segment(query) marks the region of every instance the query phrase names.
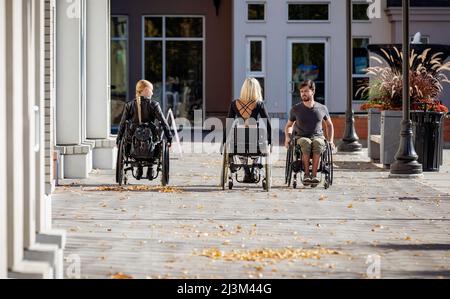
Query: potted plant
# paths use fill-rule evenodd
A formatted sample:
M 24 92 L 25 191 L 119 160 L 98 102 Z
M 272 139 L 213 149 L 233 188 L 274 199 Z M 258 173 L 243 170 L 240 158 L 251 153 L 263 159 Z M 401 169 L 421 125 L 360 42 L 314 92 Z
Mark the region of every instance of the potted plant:
M 444 63 L 440 53 L 430 54 L 431 49 L 427 48 L 419 55 L 413 50 L 409 59 L 410 69 L 410 83 L 411 117 L 414 127 L 415 145 L 419 158 L 419 162 L 423 164 L 424 171 L 439 171 L 439 167 L 442 163 L 443 141 L 443 120 L 448 110 L 437 98 L 442 91 L 444 82 L 450 82 L 444 72 L 450 70 L 450 62 Z M 368 86 L 361 87 L 358 91 L 368 100 L 361 108 L 365 110 L 375 108 L 382 111 L 393 110 L 402 110 L 403 77 L 401 69 L 392 66 L 402 64 L 403 56 L 395 46 L 393 51 L 389 53 L 382 49 L 381 50 L 390 66 L 377 66 L 368 68 L 366 73 L 373 78 Z M 381 60 L 375 56 L 370 58 L 382 64 Z

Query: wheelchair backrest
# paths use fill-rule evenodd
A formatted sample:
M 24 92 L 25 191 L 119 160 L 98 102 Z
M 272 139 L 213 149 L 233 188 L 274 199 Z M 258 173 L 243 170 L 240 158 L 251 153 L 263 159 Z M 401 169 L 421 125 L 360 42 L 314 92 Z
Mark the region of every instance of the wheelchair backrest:
M 247 154 L 260 154 L 263 150 L 264 146 L 267 142 L 267 126 L 261 125 L 261 122 L 254 119 L 249 119 L 245 121 L 241 119 L 236 119 L 233 124 L 231 136 L 228 136 L 227 141 L 229 152 Z

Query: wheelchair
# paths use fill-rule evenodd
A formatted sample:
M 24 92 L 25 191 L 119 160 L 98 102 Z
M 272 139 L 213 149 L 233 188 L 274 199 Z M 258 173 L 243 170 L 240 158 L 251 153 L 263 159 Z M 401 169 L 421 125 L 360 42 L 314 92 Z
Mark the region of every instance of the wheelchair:
M 285 174 L 285 182 L 290 188 L 291 184 L 293 188 L 296 189 L 298 185 L 298 178 L 300 175 L 300 181 L 303 182 L 305 171 L 302 159 L 303 154 L 302 153 L 300 145 L 298 145 L 298 140 L 301 138 L 299 137 L 292 138 L 287 152 Z M 334 169 L 333 162 L 333 149 L 330 143 L 325 139 L 326 146 L 326 150 L 322 153 L 319 164 L 318 175 L 320 172 L 320 180 L 323 184 L 325 189 L 329 189 L 333 184 L 333 173 Z M 310 173 L 312 173 L 312 156 L 311 154 L 310 163 Z M 318 186 L 316 185 L 311 185 L 312 189 Z
M 222 150 L 223 158 L 221 177 L 221 184 L 222 190 L 226 189 L 228 182 L 228 189 L 232 191 L 235 182 L 246 184 L 257 184 L 262 183 L 263 190 L 270 192 L 272 180 L 271 173 L 271 151 L 270 146 L 267 141 L 267 132 L 259 127 L 259 123 L 255 126 L 237 125 L 235 121 L 232 128 L 231 134 L 223 146 Z M 238 171 L 245 168 L 243 167 L 248 167 L 251 177 L 251 181 L 245 181 L 239 178 Z M 249 164 L 249 159 L 254 162 Z M 246 164 L 241 160 L 245 160 Z
M 129 183 L 128 173 L 129 171 L 136 180 L 146 179 L 152 181 L 156 179 L 161 175 L 161 185 L 166 187 L 169 183 L 170 157 L 170 151 L 168 143 L 163 137 L 163 130 L 161 125 L 157 126 L 152 123 L 137 124 L 127 121 L 125 131 L 118 145 L 118 151 L 116 169 L 116 182 L 121 186 Z M 139 130 L 142 132 L 147 132 L 148 142 L 147 147 L 139 149 L 135 148 L 137 136 Z M 153 169 L 156 165 L 156 171 L 148 171 L 147 177 L 140 175 L 136 170 L 140 168 L 143 172 L 143 168 L 148 167 Z

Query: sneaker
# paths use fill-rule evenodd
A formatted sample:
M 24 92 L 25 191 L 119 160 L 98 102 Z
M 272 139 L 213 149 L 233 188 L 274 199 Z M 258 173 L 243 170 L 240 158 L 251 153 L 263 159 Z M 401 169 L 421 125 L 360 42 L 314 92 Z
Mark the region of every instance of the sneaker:
M 312 182 L 310 177 L 309 176 L 305 176 L 302 182 L 304 186 L 308 186 L 311 185 Z
M 311 184 L 316 185 L 318 185 L 320 182 L 319 178 L 316 176 L 317 177 L 312 177 L 311 180 Z

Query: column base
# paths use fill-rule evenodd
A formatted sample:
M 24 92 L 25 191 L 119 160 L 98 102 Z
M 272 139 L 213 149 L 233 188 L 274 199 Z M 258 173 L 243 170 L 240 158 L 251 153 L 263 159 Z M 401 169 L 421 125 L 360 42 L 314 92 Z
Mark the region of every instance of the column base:
M 92 149 L 90 145 L 78 145 L 74 146 L 60 146 L 59 148 L 61 153 L 60 164 L 59 179 L 85 179 L 89 177 L 89 174 L 92 170 Z
M 15 279 L 53 279 L 54 275 L 52 267 L 47 263 L 28 261 L 22 261 L 17 265 L 12 268 L 12 271 L 8 272 L 8 278 Z
M 111 139 L 106 139 L 104 140 L 95 140 L 95 146 L 93 150 L 93 168 L 103 170 L 111 170 L 116 168 L 117 152 L 117 148 L 115 142 L 115 140 Z
M 24 258 L 26 261 L 41 262 L 48 263 L 52 269 L 54 274 L 54 278 L 58 279 L 62 279 L 64 274 L 63 271 L 63 254 L 61 249 L 59 249 L 57 245 L 49 244 L 36 244 L 24 251 Z

